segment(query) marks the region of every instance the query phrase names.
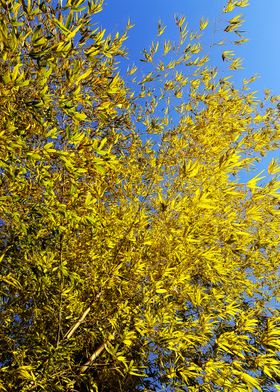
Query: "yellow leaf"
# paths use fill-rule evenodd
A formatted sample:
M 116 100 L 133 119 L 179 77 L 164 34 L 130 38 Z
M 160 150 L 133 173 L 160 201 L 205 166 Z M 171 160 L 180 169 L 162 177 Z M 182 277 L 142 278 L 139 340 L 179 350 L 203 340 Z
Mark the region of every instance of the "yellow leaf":
M 160 288 L 156 290 L 156 293 L 161 294 L 165 293 L 168 291 L 165 289 Z
M 203 18 L 200 20 L 200 30 L 203 31 L 208 25 L 208 20 Z
M 90 67 L 88 70 L 77 78 L 75 82 L 76 86 L 81 80 L 88 78 L 87 77 L 92 74 L 92 70 Z
M 161 21 L 159 21 L 158 24 L 158 36 L 161 36 L 164 32 L 166 28 L 166 26 L 163 26 Z
M 80 121 L 82 121 L 86 120 L 87 117 L 85 113 L 81 112 L 75 112 L 74 114 L 74 118 Z

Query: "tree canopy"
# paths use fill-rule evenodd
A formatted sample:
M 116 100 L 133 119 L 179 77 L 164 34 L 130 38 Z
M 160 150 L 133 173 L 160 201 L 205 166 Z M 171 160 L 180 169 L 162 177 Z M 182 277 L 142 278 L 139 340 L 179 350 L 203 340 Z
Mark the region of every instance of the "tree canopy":
M 279 165 L 274 158 L 265 172 L 258 174 L 245 183 L 240 181 L 239 174 L 251 170 L 261 157 L 280 147 L 279 99 L 267 92 L 262 102 L 250 88 L 250 80 L 245 80 L 239 89 L 211 65 L 200 43 L 207 21 L 201 18 L 198 32 L 189 32 L 184 17 L 177 17 L 178 43 L 166 39 L 165 27 L 159 23 L 158 36 L 148 49 L 144 49 L 142 63 L 147 71 L 144 75 L 132 64 L 125 75 L 120 65 L 126 54 L 124 43 L 132 26 L 130 21 L 123 33 L 109 34 L 95 22 L 95 15 L 102 10 L 102 1 L 0 0 L 0 237 L 0 391 L 280 391 L 279 240 L 280 230 Z M 229 20 L 224 33 L 234 35 L 242 44 L 241 17 L 238 13 Z M 240 67 L 240 61 L 228 47 L 221 53 L 231 72 Z M 226 15 L 248 5 L 246 0 L 229 0 L 225 6 Z

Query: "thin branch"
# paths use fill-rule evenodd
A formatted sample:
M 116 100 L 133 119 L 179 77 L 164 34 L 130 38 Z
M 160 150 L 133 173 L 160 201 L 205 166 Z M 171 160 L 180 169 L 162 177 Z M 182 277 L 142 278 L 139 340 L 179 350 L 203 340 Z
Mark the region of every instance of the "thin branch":
M 85 373 L 92 364 L 97 357 L 102 354 L 102 353 L 106 347 L 107 342 L 104 342 L 97 348 L 88 360 L 81 368 L 80 370 L 80 374 L 83 373 Z
M 91 306 L 89 306 L 84 312 L 76 324 L 70 328 L 67 332 L 64 337 L 64 339 L 70 339 L 72 335 L 73 335 L 76 330 L 84 320 L 87 315 L 90 311 L 91 310 Z
M 81 374 L 87 371 L 90 366 L 92 365 L 96 358 L 100 356 L 105 349 L 106 349 L 108 341 L 114 339 L 115 335 L 115 332 L 113 332 L 113 334 L 104 341 L 94 352 L 90 357 L 87 362 L 83 363 L 85 364 L 81 366 L 80 373 Z
M 88 307 L 83 313 L 79 319 L 74 326 L 71 327 L 64 336 L 63 339 L 70 339 L 74 333 L 84 320 L 90 311 L 91 309 L 91 307 L 95 301 L 96 301 L 100 298 L 102 291 L 101 291 L 95 296 L 97 297 L 93 298 Z
M 57 341 L 57 346 L 59 345 L 61 334 L 62 336 L 62 294 L 64 286 L 64 276 L 61 272 L 60 283 L 60 292 L 59 309 L 58 322 Z M 63 242 L 62 244 L 63 239 L 63 235 L 61 232 L 60 237 L 60 250 L 59 248 L 60 256 L 60 268 L 62 265 L 63 260 L 62 256 L 63 248 Z

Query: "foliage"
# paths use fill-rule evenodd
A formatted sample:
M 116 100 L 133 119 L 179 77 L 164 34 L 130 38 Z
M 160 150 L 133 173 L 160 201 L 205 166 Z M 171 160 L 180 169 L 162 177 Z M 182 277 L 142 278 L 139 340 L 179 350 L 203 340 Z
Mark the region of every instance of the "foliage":
M 279 166 L 276 160 L 271 161 L 265 182 L 261 172 L 244 184 L 239 178 L 240 173 L 251 168 L 269 151 L 279 148 L 278 98 L 267 94 L 263 103 L 257 100 L 246 79 L 239 90 L 226 78 L 219 77 L 217 70 L 209 65 L 207 55 L 201 56 L 200 33 L 188 33 L 184 17 L 175 19 L 180 37 L 177 44 L 164 39 L 165 27 L 159 24 L 157 41 L 142 53 L 148 72 L 140 77 L 135 65 L 129 69 L 126 77 L 121 77 L 118 62 L 126 53 L 123 47 L 131 23 L 124 33 L 111 36 L 94 24 L 95 16 L 102 8 L 102 1 L 69 0 L 65 2 L 30 0 L 1 0 L 0 21 L 0 111 L 0 176 L 1 247 L 0 358 L 0 391 L 163 391 L 273 391 L 280 379 L 280 319 L 276 301 L 279 290 Z M 241 15 L 231 18 L 224 32 L 240 35 Z M 233 71 L 241 63 L 226 49 L 222 55 Z M 247 1 L 228 1 L 225 12 L 247 5 Z M 202 19 L 199 26 L 201 31 L 207 28 L 207 21 Z

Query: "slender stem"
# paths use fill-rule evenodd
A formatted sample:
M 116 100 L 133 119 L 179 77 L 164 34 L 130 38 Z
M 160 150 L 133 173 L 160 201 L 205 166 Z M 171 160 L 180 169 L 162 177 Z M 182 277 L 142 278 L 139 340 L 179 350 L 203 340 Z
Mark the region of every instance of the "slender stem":
M 80 370 L 80 374 L 86 372 L 91 365 L 98 356 L 102 354 L 102 353 L 106 347 L 107 342 L 104 342 L 98 347 L 90 357 L 86 363 L 82 366 Z
M 62 273 L 60 285 L 60 298 L 59 309 L 59 313 L 58 318 L 59 318 L 58 322 L 57 341 L 57 346 L 59 345 L 60 339 L 62 332 L 62 294 L 64 286 L 64 277 Z M 63 234 L 61 234 L 60 237 L 60 268 L 62 265 L 63 260 L 62 256 L 63 238 Z
M 114 339 L 115 333 L 113 333 L 111 337 L 107 338 L 94 352 L 86 362 L 81 366 L 80 373 L 81 374 L 87 371 L 88 369 L 93 363 L 97 357 L 99 357 L 106 348 L 108 341 Z
M 76 330 L 84 320 L 89 312 L 90 312 L 91 308 L 90 305 L 84 312 L 76 324 L 70 328 L 67 332 L 64 337 L 66 339 L 70 339 L 72 335 L 73 335 Z
M 95 296 L 97 297 L 93 298 L 88 307 L 83 313 L 79 319 L 67 332 L 64 336 L 64 339 L 70 339 L 74 333 L 84 320 L 90 311 L 91 309 L 92 304 L 100 298 L 102 291 L 101 291 Z

